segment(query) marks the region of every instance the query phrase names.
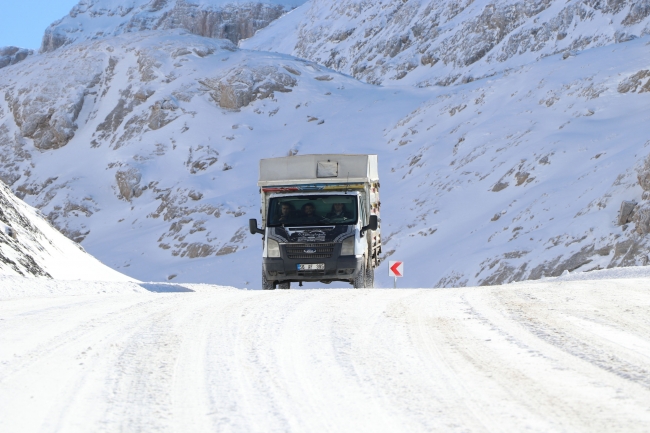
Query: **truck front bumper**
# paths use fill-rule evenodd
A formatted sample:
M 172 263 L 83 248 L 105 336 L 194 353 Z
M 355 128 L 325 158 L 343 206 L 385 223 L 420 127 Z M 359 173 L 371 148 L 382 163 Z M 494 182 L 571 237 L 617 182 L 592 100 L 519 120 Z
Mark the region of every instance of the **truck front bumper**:
M 263 270 L 268 281 L 287 282 L 312 281 L 350 281 L 354 279 L 361 270 L 363 263 L 363 256 L 337 256 L 339 257 L 313 259 L 309 260 L 305 259 L 273 258 L 263 258 Z M 314 270 L 306 271 L 298 270 L 298 264 L 310 264 L 313 263 L 322 263 L 326 266 L 324 270 Z

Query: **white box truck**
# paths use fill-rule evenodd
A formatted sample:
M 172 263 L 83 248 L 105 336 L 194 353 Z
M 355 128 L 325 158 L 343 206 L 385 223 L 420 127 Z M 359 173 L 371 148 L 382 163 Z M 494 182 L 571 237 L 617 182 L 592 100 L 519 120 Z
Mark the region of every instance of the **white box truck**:
M 288 289 L 292 283 L 342 281 L 351 283 L 355 288 L 374 287 L 374 269 L 379 265 L 381 249 L 379 181 L 377 161 L 377 155 L 357 155 L 323 154 L 294 156 L 261 160 L 258 186 L 260 187 L 262 223 L 259 229 L 256 218 L 249 221 L 250 232 L 263 234 L 262 283 L 264 289 L 269 290 L 277 288 Z

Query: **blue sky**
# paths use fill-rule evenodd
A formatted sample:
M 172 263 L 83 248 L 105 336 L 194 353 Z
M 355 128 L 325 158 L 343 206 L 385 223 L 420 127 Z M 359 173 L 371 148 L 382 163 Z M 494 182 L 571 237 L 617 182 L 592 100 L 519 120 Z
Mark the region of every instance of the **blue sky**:
M 10 0 L 3 3 L 0 15 L 0 47 L 10 45 L 34 49 L 39 49 L 44 31 L 48 25 L 68 14 L 71 9 L 80 0 Z

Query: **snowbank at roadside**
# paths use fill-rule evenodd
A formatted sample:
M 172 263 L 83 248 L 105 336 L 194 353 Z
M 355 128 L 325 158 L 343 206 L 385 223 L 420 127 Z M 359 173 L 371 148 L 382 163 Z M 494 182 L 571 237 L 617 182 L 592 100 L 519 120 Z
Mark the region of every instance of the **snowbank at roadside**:
M 44 278 L 34 278 L 5 275 L 0 275 L 0 300 L 30 297 L 42 297 L 107 294 L 145 293 L 149 292 L 146 288 L 134 282 L 85 281 L 55 280 Z
M 560 281 L 575 281 L 598 280 L 632 279 L 639 278 L 650 278 L 650 266 L 640 266 L 636 267 L 629 267 L 606 269 L 587 272 L 582 272 L 568 273 L 567 271 L 562 275 L 558 277 L 542 278 L 539 282 Z M 521 283 L 528 283 L 531 281 L 525 281 Z
M 0 274 L 0 301 L 5 300 L 23 298 L 44 298 L 66 296 L 110 295 L 125 294 L 172 293 L 202 292 L 218 290 L 240 290 L 234 287 L 203 284 L 181 284 L 162 282 L 110 281 L 55 280 L 51 279 L 5 275 Z

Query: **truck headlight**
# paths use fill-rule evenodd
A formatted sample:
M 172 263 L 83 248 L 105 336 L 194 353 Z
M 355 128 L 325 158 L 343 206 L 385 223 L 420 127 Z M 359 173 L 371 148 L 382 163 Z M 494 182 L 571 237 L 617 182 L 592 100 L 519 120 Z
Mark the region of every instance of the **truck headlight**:
M 272 239 L 268 239 L 267 242 L 267 257 L 281 257 L 280 252 L 279 243 L 276 241 Z
M 342 242 L 341 254 L 342 256 L 353 255 L 355 254 L 355 238 L 356 237 L 352 236 L 347 238 Z

